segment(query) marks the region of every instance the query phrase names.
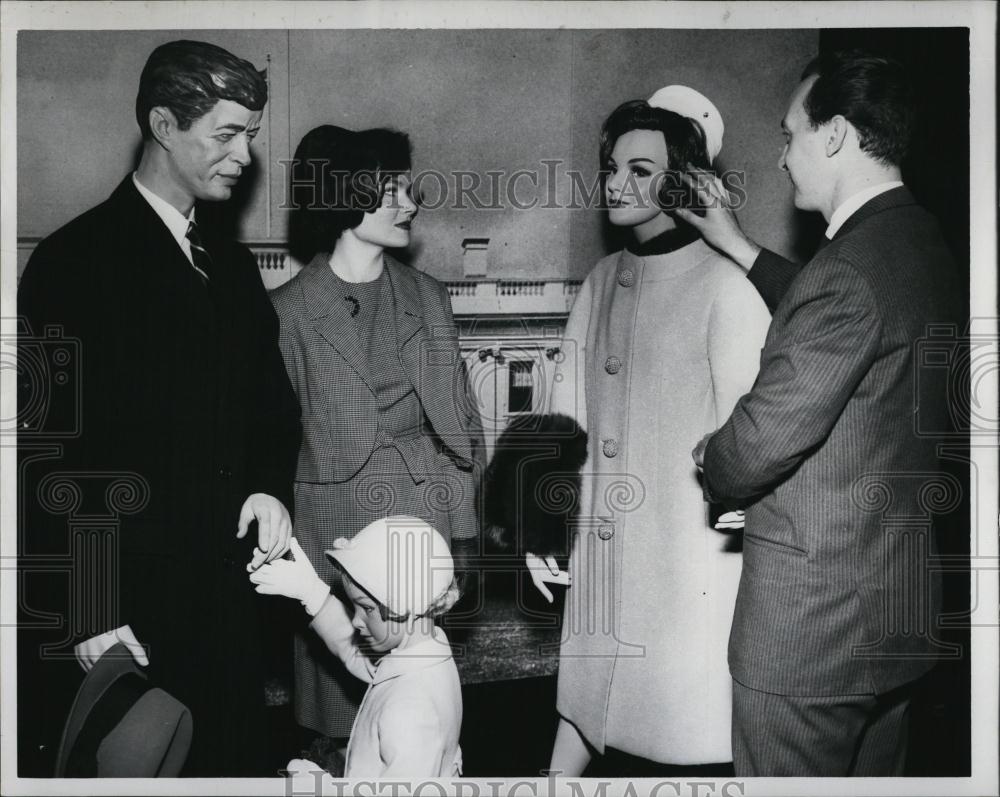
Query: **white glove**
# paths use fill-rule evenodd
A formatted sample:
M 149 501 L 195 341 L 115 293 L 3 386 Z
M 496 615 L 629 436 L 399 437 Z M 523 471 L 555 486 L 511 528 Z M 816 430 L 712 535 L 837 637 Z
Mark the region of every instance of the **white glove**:
M 297 758 L 290 760 L 286 767 L 287 777 L 305 776 L 311 776 L 312 773 L 325 771 L 318 764 L 308 759 Z
M 76 659 L 85 672 L 90 670 L 107 650 L 119 642 L 124 643 L 137 663 L 143 667 L 148 666 L 149 661 L 143 645 L 138 641 L 129 625 L 124 625 L 119 628 L 90 638 L 76 645 L 74 649 Z
M 570 574 L 566 571 L 561 571 L 554 557 L 548 556 L 543 559 L 531 553 L 526 553 L 525 559 L 529 574 L 535 586 L 548 602 L 552 603 L 554 599 L 552 592 L 546 587 L 545 582 L 563 585 L 569 587 L 571 583 Z
M 277 559 L 254 570 L 248 565 L 250 581 L 256 585 L 255 590 L 261 594 L 281 595 L 299 600 L 311 616 L 315 616 L 322 607 L 330 593 L 329 586 L 319 577 L 307 556 L 302 550 L 297 540 L 293 537 L 290 541 L 290 551 L 294 559 Z
M 745 525 L 745 514 L 743 510 L 736 510 L 727 512 L 721 514 L 716 521 L 714 528 L 718 530 L 730 530 L 743 529 Z
M 290 781 L 287 793 L 293 795 L 323 794 L 327 793 L 327 781 L 332 787 L 332 778 L 325 770 L 313 761 L 306 759 L 293 759 L 286 765 L 286 776 Z

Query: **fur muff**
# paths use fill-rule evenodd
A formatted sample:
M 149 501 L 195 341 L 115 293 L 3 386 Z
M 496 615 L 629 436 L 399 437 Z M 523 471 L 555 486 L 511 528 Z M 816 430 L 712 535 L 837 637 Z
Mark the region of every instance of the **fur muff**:
M 541 556 L 567 557 L 569 553 L 572 521 L 578 511 L 581 479 L 580 471 L 587 458 L 587 434 L 572 418 L 559 414 L 535 414 L 517 417 L 498 438 L 494 454 L 486 473 L 485 510 L 490 539 L 500 548 L 520 556 L 528 552 Z

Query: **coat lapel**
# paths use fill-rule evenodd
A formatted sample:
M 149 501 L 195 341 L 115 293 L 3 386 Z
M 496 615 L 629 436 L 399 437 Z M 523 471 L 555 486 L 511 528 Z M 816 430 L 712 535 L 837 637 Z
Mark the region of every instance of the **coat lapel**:
M 399 263 L 393 258 L 385 256 L 385 265 L 392 289 L 396 308 L 396 332 L 397 342 L 401 351 L 414 335 L 423 330 L 424 326 L 423 313 L 418 286 L 410 268 Z
M 386 255 L 385 264 L 393 294 L 396 311 L 395 315 L 396 337 L 401 363 L 424 406 L 426 413 L 430 416 L 431 409 L 428 405 L 429 393 L 432 389 L 428 382 L 426 370 L 423 366 L 426 336 L 418 286 L 416 280 L 408 267 L 400 264 Z M 430 417 L 433 426 L 436 419 Z
M 429 296 L 421 290 L 412 269 L 386 255 L 386 268 L 390 278 L 396 305 L 396 331 L 401 363 L 419 397 L 427 419 L 438 436 L 458 455 L 471 461 L 472 453 L 468 432 L 464 428 L 454 392 L 456 384 L 463 384 L 457 369 L 462 369 L 454 327 L 445 326 L 446 310 L 442 307 L 436 293 Z M 428 327 L 428 315 L 432 320 Z
M 899 186 L 876 196 L 863 205 L 847 219 L 834 236 L 833 241 L 839 240 L 861 223 L 871 217 L 887 209 L 908 205 L 917 204 L 907 186 Z
M 119 185 L 111 197 L 111 201 L 116 207 L 122 221 L 120 240 L 137 250 L 143 251 L 143 262 L 136 267 L 167 269 L 173 274 L 191 278 L 193 283 L 201 284 L 200 279 L 167 227 L 149 204 L 136 189 L 130 173 Z
M 341 354 L 373 393 L 374 389 L 371 383 L 365 356 L 355 323 L 350 314 L 350 305 L 345 301 L 341 288 L 328 264 L 326 254 L 320 253 L 307 266 L 301 282 L 305 305 L 316 330 L 329 344 Z
M 162 220 L 135 187 L 130 173 L 119 185 L 109 200 L 121 220 L 121 235 L 108 244 L 121 252 L 121 262 L 128 264 L 129 274 L 122 276 L 145 286 L 149 298 L 168 291 L 188 302 L 191 311 L 206 319 L 214 318 L 216 309 L 212 296 Z M 231 275 L 223 273 L 224 280 Z

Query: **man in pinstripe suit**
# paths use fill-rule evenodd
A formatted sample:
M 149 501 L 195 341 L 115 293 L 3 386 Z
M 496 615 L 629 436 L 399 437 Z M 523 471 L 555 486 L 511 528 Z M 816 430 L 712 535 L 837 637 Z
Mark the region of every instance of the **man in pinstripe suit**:
M 928 565 L 936 546 L 928 530 L 888 526 L 884 518 L 927 516 L 923 490 L 938 472 L 932 440 L 915 434 L 915 347 L 931 322 L 951 319 L 954 266 L 933 218 L 919 207 L 899 178 L 912 121 L 911 90 L 898 63 L 853 53 L 816 58 L 806 69 L 782 122 L 785 144 L 779 165 L 789 173 L 798 209 L 821 212 L 828 223 L 825 245 L 801 270 L 737 235 L 721 246 L 751 268 L 749 276 L 774 310 L 756 383 L 723 426 L 694 449 L 709 500 L 746 507 L 744 565 L 730 640 L 729 660 L 734 682 L 733 748 L 736 773 L 742 776 L 885 776 L 902 774 L 911 683 L 931 668 L 939 650 L 933 631 L 941 590 Z M 711 243 L 722 212 L 695 222 Z M 942 413 L 945 408 L 920 405 L 920 413 Z

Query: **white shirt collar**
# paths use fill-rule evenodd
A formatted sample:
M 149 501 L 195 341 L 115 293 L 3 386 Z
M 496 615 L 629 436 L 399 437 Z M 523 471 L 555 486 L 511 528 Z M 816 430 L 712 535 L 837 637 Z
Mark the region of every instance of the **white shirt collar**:
M 194 207 L 187 218 L 168 202 L 141 184 L 134 171 L 132 177 L 135 186 L 139 192 L 161 219 L 177 242 L 189 261 L 192 261 L 189 242 L 187 238 L 187 233 L 189 222 L 194 221 Z
M 842 202 L 832 215 L 825 235 L 827 239 L 832 239 L 846 221 L 866 203 L 877 196 L 890 190 L 903 185 L 901 181 L 896 180 L 877 184 L 861 190 Z

